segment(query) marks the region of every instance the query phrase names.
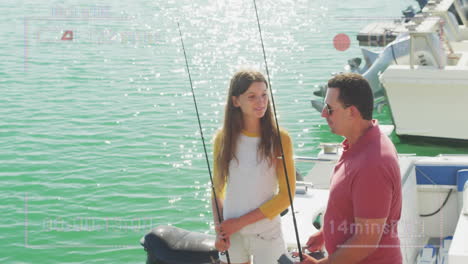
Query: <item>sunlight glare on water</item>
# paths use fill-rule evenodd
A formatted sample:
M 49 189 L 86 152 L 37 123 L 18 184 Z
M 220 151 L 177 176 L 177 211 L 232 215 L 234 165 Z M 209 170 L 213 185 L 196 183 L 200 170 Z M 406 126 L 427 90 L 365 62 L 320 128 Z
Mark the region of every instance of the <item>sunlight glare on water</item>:
M 1 150 L 0 189 L 1 204 L 0 237 L 3 248 L 0 254 L 0 263 L 145 263 L 145 254 L 138 240 L 152 227 L 168 224 L 200 232 L 213 233 L 209 178 L 177 26 L 180 22 L 210 161 L 212 153 L 212 137 L 222 124 L 225 100 L 230 77 L 241 67 L 257 68 L 264 72 L 265 65 L 252 1 L 231 0 L 163 1 L 63 1 L 6 1 L 0 12 L 2 52 L 0 56 L 0 83 L 2 87 L 0 133 Z M 342 71 L 347 59 L 361 55 L 355 36 L 370 20 L 385 16 L 400 17 L 400 11 L 413 1 L 307 1 L 303 0 L 277 1 L 266 0 L 257 2 L 273 92 L 281 126 L 288 130 L 293 140 L 296 155 L 311 156 L 318 153 L 318 143 L 342 141 L 340 137 L 330 134 L 327 124 L 310 105 L 314 88 L 328 80 L 332 72 Z M 422 145 L 396 144 L 400 151 L 431 155 L 461 150 Z M 351 37 L 351 48 L 342 52 L 335 50 L 332 39 L 340 32 Z M 376 115 L 384 125 L 391 123 L 389 110 Z M 73 31 L 73 40 L 61 40 L 65 31 Z M 297 168 L 306 172 L 309 166 L 301 164 Z

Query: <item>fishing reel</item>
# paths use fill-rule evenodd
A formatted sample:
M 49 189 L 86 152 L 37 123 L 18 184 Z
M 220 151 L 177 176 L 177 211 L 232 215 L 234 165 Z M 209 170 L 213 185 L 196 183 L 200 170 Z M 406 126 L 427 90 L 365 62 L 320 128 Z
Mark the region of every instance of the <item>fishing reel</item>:
M 278 260 L 278 263 L 281 264 L 292 264 L 294 263 L 294 259 L 292 255 L 288 254 L 282 254 Z
M 291 253 L 287 253 L 287 254 L 280 255 L 282 256 L 278 259 L 278 263 L 281 264 L 292 264 L 299 261 L 298 257 L 293 256 Z M 323 251 L 314 251 L 316 252 L 311 252 L 307 254 L 317 260 L 319 260 L 325 257 L 325 256 Z

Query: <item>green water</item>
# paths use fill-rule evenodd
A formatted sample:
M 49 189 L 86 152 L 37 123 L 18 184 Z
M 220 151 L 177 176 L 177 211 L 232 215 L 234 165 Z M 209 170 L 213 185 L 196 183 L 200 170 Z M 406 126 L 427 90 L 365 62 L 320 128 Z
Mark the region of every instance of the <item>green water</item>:
M 229 77 L 242 65 L 264 67 L 252 1 L 217 0 L 177 1 L 41 1 L 5 1 L 0 4 L 0 88 L 2 92 L 0 110 L 0 156 L 0 213 L 0 263 L 145 263 L 145 254 L 138 241 L 151 227 L 167 224 L 202 232 L 212 232 L 208 185 L 209 181 L 177 28 L 177 20 L 181 24 L 205 134 L 209 140 L 222 121 L 224 103 Z M 361 55 L 355 37 L 361 27 L 382 17 L 396 17 L 412 1 L 314 1 L 298 0 L 258 1 L 258 5 L 274 93 L 281 124 L 293 138 L 296 155 L 309 156 L 317 154 L 319 142 L 341 142 L 341 137 L 330 134 L 326 123 L 310 105 L 313 87 L 326 81 L 332 72 L 340 71 L 348 58 Z M 396 136 L 391 136 L 400 152 L 433 155 L 440 153 L 464 153 L 465 149 L 426 144 L 402 144 Z M 348 34 L 352 40 L 350 49 L 340 53 L 333 47 L 332 38 L 339 33 Z M 384 124 L 391 124 L 389 109 L 375 115 Z M 73 41 L 60 39 L 66 30 L 73 31 Z M 300 164 L 298 168 L 305 172 L 309 167 Z

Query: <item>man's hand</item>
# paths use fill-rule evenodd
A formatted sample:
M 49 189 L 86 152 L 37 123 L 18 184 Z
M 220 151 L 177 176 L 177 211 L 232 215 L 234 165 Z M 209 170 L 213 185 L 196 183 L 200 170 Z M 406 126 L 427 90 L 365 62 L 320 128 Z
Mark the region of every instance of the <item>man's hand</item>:
M 303 261 L 299 262 L 293 262 L 296 264 L 315 264 L 319 263 L 319 261 L 312 257 L 304 253 L 302 254 L 303 258 Z M 293 256 L 298 257 L 299 255 L 299 253 L 294 251 Z
M 324 240 L 322 231 L 320 231 L 310 236 L 306 244 L 306 249 L 312 252 L 318 251 L 323 249 L 324 244 Z

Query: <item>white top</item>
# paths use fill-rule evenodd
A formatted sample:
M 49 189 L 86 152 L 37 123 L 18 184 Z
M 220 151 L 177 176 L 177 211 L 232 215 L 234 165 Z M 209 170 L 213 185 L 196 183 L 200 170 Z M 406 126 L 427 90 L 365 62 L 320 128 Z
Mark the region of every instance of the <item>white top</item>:
M 260 137 L 250 137 L 241 133 L 238 140 L 236 155 L 237 159 L 230 160 L 229 169 L 229 175 L 226 190 L 223 213 L 224 219 L 227 219 L 239 217 L 254 210 L 270 199 L 277 193 L 278 185 L 275 166 L 270 166 L 267 160 L 260 160 L 257 156 L 257 151 L 260 141 Z M 271 220 L 266 218 L 247 226 L 240 230 L 240 233 L 247 234 L 253 234 L 262 232 L 271 228 L 275 225 L 280 225 L 280 217 L 277 216 Z

